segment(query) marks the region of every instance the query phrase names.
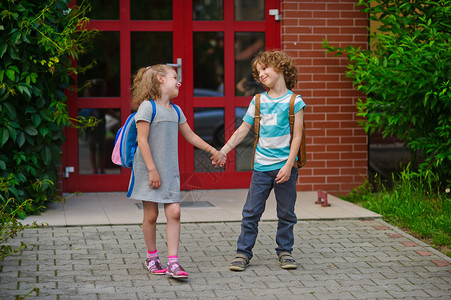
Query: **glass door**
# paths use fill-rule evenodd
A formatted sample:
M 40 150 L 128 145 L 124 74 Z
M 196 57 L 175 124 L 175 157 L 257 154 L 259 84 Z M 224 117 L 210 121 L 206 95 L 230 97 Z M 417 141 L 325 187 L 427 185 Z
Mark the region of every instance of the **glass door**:
M 130 171 L 112 164 L 110 157 L 116 133 L 130 112 L 130 86 L 133 74 L 141 67 L 159 63 L 179 64 L 183 80 L 179 95 L 174 101 L 182 108 L 192 129 L 206 141 L 219 149 L 239 125 L 251 98 L 260 88 L 250 76 L 250 62 L 255 54 L 266 47 L 275 48 L 279 47 L 278 24 L 268 13 L 269 9 L 278 8 L 279 4 L 277 0 L 243 0 L 239 1 L 209 0 L 98 0 L 91 1 L 90 28 L 100 30 L 87 56 L 79 58 L 79 63 L 84 65 L 94 57 L 95 63 L 94 67 L 76 78 L 80 92 L 69 95 L 68 102 L 69 112 L 72 117 L 96 117 L 100 122 L 96 128 L 84 131 L 72 128 L 66 130 L 67 139 L 63 149 L 63 192 L 123 191 L 127 189 Z M 191 146 L 180 135 L 179 144 L 179 155 L 182 189 L 202 189 L 247 187 L 250 179 L 250 157 L 252 138 L 250 137 L 228 155 L 228 164 L 223 168 L 212 168 L 209 155 Z
M 251 76 L 251 61 L 260 50 L 280 48 L 280 25 L 269 13 L 270 9 L 279 9 L 280 2 L 273 0 L 238 0 L 230 1 L 192 0 L 185 3 L 185 40 L 187 52 L 186 65 L 188 72 L 192 72 L 185 83 L 185 111 L 188 111 L 188 122 L 199 136 L 219 150 L 238 127 L 254 94 L 264 90 Z M 251 174 L 251 156 L 253 140 L 253 133 L 249 133 L 248 137 L 233 151 L 228 154 L 227 163 L 224 168 L 216 168 L 211 165 L 209 154 L 187 145 L 180 159 L 185 166 L 181 175 L 182 189 L 205 189 L 248 188 Z

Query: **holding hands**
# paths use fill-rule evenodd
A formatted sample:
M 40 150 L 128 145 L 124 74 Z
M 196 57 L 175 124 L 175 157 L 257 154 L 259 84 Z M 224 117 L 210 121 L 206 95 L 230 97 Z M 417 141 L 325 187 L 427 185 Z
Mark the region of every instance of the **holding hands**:
M 219 151 L 215 150 L 215 151 L 212 155 L 210 159 L 211 159 L 212 163 L 215 167 L 222 167 L 225 165 L 226 161 L 226 155 L 221 151 Z

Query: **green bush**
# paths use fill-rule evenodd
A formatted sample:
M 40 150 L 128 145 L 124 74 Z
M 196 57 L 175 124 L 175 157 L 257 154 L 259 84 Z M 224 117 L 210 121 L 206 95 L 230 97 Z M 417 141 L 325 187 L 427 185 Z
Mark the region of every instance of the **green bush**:
M 368 13 L 370 19 L 380 24 L 379 30 L 370 36 L 371 49 L 365 50 L 351 46 L 344 48 L 337 48 L 325 42 L 324 47 L 337 55 L 346 54 L 349 60 L 347 76 L 352 78 L 357 89 L 367 95 L 366 99 L 359 100 L 357 107 L 359 111 L 358 115 L 363 117 L 361 124 L 369 134 L 379 129 L 385 137 L 391 135 L 401 138 L 410 151 L 423 157 L 419 166 L 420 173 L 430 170 L 439 174 L 437 184 L 451 184 L 451 90 L 450 86 L 451 72 L 451 49 L 450 45 L 451 35 L 451 7 L 448 0 L 400 0 L 396 1 L 386 0 L 359 0 L 358 4 L 364 6 L 363 11 Z
M 82 69 L 72 62 L 85 52 L 85 46 L 94 33 L 85 29 L 85 24 L 89 20 L 83 16 L 88 6 L 83 4 L 69 8 L 70 0 L 2 0 L 0 4 L 0 172 L 0 178 L 8 178 L 12 181 L 7 189 L 3 191 L 0 204 L 6 206 L 12 211 L 27 199 L 33 199 L 32 206 L 24 206 L 24 213 L 29 214 L 40 210 L 55 194 L 55 187 L 51 182 L 57 182 L 57 172 L 56 165 L 60 163 L 62 151 L 61 147 L 64 141 L 63 128 L 71 123 L 65 102 L 67 89 L 74 83 L 72 76 Z M 5 203 L 9 198 L 15 198 L 15 205 Z
M 17 253 L 31 245 L 29 245 L 22 242 L 16 248 L 7 242 L 14 237 L 20 232 L 26 228 L 35 228 L 38 226 L 35 222 L 30 225 L 24 225 L 16 220 L 23 214 L 25 209 L 31 205 L 32 201 L 28 199 L 19 204 L 13 198 L 5 199 L 0 193 L 0 198 L 5 204 L 0 207 L 0 261 L 4 260 L 4 258 L 12 254 Z M 0 191 L 3 192 L 8 189 L 14 180 L 10 178 L 7 180 L 0 178 Z M 15 207 L 12 210 L 11 207 Z

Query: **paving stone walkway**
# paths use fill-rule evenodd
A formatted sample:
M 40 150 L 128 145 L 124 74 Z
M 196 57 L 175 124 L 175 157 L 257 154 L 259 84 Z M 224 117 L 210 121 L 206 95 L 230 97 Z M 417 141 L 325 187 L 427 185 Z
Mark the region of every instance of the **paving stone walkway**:
M 279 267 L 274 254 L 276 222 L 271 221 L 261 222 L 259 236 L 254 250 L 255 254 L 248 269 L 243 272 L 230 272 L 227 267 L 235 252 L 236 242 L 240 229 L 240 222 L 194 223 L 183 223 L 179 257 L 190 276 L 189 280 L 179 281 L 163 276 L 148 275 L 143 266 L 145 248 L 140 225 L 49 227 L 25 230 L 10 243 L 17 245 L 22 242 L 35 244 L 18 255 L 8 256 L 0 265 L 0 299 L 15 299 L 17 295 L 22 296 L 37 288 L 38 292 L 31 292 L 29 299 L 245 299 L 451 299 L 451 260 L 420 241 L 380 220 L 337 220 L 333 221 L 299 221 L 295 228 L 295 248 L 293 254 L 299 265 L 298 270 L 284 270 Z M 162 257 L 166 256 L 165 235 L 165 225 L 160 223 L 157 227 L 158 248 Z

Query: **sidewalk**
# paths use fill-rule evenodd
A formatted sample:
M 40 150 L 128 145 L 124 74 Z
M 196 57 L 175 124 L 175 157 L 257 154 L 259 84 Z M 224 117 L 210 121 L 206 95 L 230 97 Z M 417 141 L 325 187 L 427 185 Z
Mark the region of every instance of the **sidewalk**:
M 39 293 L 31 292 L 31 299 L 269 299 L 451 299 L 451 259 L 418 240 L 381 220 L 379 216 L 329 195 L 330 208 L 314 204 L 316 193 L 300 193 L 296 210 L 299 220 L 295 228 L 295 242 L 293 254 L 299 265 L 297 270 L 283 270 L 278 266 L 274 252 L 276 226 L 273 199 L 269 199 L 264 218 L 259 227 L 259 234 L 250 267 L 244 272 L 230 272 L 227 266 L 235 254 L 236 240 L 240 231 L 240 214 L 246 190 L 227 191 L 204 191 L 200 193 L 186 193 L 182 206 L 183 222 L 179 256 L 182 264 L 191 276 L 188 280 L 179 281 L 163 276 L 150 275 L 144 270 L 145 248 L 140 223 L 141 211 L 134 201 L 125 199 L 123 193 L 89 194 L 69 198 L 64 205 L 56 205 L 41 216 L 25 219 L 50 222 L 52 226 L 24 230 L 12 242 L 15 246 L 22 242 L 35 244 L 20 255 L 13 255 L 0 262 L 0 299 L 15 299 L 16 295 L 25 295 L 34 288 L 39 288 Z M 162 262 L 166 263 L 165 224 L 163 218 L 157 226 L 157 244 Z
M 124 192 L 119 193 L 86 193 L 78 195 L 64 195 L 67 199 L 65 203 L 56 203 L 50 204 L 49 209 L 40 216 L 29 216 L 24 223 L 43 222 L 53 226 L 94 225 L 142 224 L 142 209 L 141 202 L 132 200 L 126 197 Z M 197 190 L 181 192 L 182 222 L 207 222 L 230 221 L 240 221 L 242 208 L 246 199 L 247 189 L 234 189 L 230 190 Z M 297 202 L 295 210 L 299 220 L 317 220 L 379 218 L 382 216 L 330 195 L 326 196 L 330 207 L 323 207 L 316 203 L 318 192 L 298 192 Z M 267 202 L 266 209 L 261 220 L 277 220 L 276 211 L 276 202 L 272 191 Z M 162 223 L 166 222 L 162 208 L 157 222 Z

